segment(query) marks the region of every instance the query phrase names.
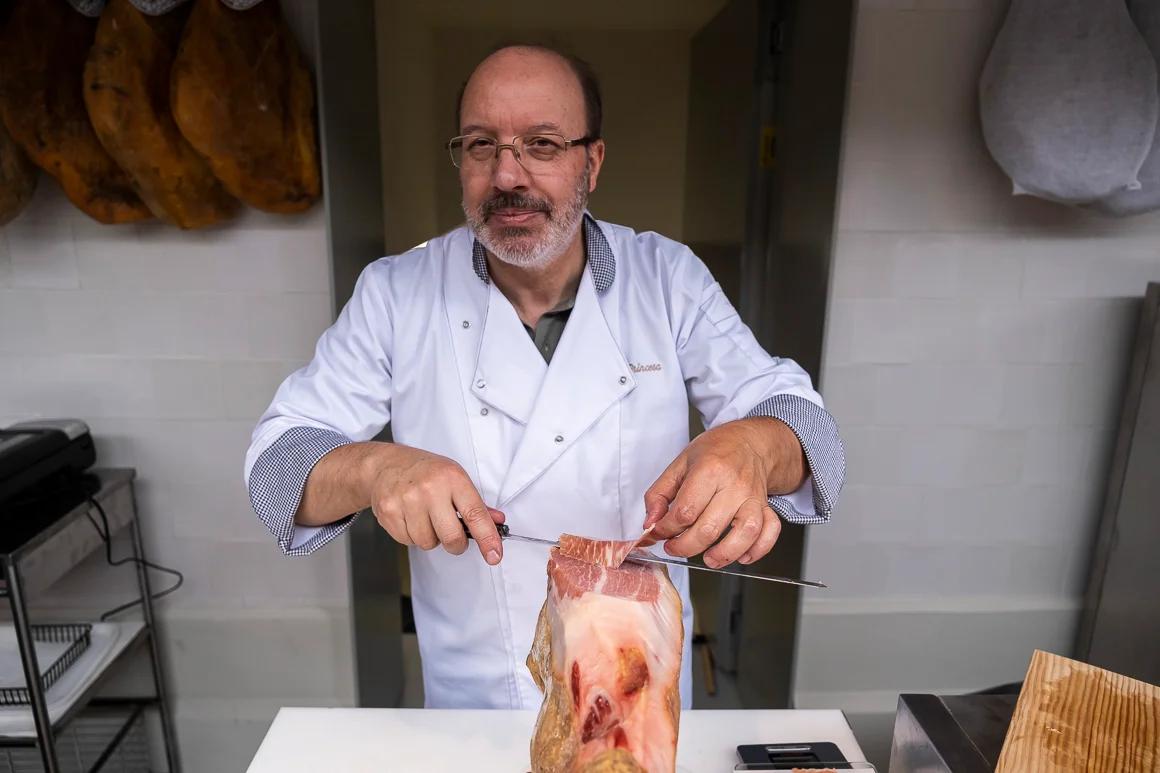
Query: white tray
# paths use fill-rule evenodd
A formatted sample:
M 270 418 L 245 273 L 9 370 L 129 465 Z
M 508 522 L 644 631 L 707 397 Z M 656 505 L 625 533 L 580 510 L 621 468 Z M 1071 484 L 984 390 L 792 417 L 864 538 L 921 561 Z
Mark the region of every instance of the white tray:
M 27 686 L 19 650 L 19 646 L 15 628 L 12 624 L 0 625 L 0 688 L 23 688 Z M 74 643 L 73 641 L 42 641 L 38 640 L 33 642 L 42 679 L 52 666 Z
M 91 639 L 88 647 L 80 656 L 48 690 L 46 696 L 50 721 L 55 723 L 68 712 L 84 693 L 108 668 L 135 638 L 145 625 L 140 622 L 120 623 L 92 623 Z M 30 706 L 2 706 L 0 710 L 0 738 L 36 738 L 36 730 Z M 4 651 L 0 658 L 8 659 L 9 653 Z M 19 661 L 18 650 L 11 653 Z

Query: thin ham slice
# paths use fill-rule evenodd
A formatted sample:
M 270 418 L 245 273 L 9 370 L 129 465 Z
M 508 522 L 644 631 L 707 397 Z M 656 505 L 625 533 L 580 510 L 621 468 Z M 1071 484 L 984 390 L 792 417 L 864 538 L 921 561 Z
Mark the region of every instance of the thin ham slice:
M 649 527 L 639 538 L 632 540 L 594 540 L 568 534 L 560 535 L 559 548 L 564 554 L 585 562 L 611 568 L 619 568 L 630 553 L 639 547 L 646 546 L 655 542 L 649 537 L 653 527 Z
M 615 568 L 600 562 L 619 562 L 637 541 L 614 541 L 610 546 L 570 536 L 548 556 L 548 596 L 540 613 L 534 643 L 526 663 L 544 698 L 530 747 L 533 773 L 644 773 L 670 773 L 674 770 L 680 710 L 679 681 L 683 634 L 680 599 L 663 566 L 629 563 Z

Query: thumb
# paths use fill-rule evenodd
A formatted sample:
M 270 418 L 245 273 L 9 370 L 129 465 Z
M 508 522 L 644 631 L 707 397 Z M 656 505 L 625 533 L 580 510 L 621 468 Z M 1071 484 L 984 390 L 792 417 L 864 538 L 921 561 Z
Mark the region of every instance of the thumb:
M 502 543 L 496 526 L 497 521 L 494 514 L 499 512 L 486 506 L 469 480 L 465 479 L 451 491 L 454 508 L 461 514 L 464 524 L 477 544 L 480 551 L 489 565 L 497 565 L 502 558 Z
M 646 516 L 643 526 L 646 530 L 659 522 L 667 513 L 671 503 L 676 496 L 687 470 L 687 457 L 683 451 L 662 473 L 644 494 L 644 500 Z

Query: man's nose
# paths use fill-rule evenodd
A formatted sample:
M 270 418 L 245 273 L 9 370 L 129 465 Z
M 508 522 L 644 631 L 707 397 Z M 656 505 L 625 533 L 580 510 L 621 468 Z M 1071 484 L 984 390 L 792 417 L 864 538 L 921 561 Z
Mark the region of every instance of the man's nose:
M 492 182 L 495 188 L 502 190 L 511 190 L 526 187 L 528 180 L 527 172 L 517 159 L 517 151 L 511 147 L 500 147 L 493 163 L 492 176 Z

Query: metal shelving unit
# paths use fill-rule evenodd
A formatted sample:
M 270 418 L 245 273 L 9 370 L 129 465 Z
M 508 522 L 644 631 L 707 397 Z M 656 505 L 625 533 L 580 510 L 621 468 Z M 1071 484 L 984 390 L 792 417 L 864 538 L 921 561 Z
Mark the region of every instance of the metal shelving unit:
M 116 643 L 113 653 L 59 716 L 51 719 L 33 639 L 28 609 L 28 596 L 52 584 L 94 550 L 104 548 L 104 541 L 88 521 L 95 510 L 87 496 L 65 511 L 21 514 L 21 518 L 9 519 L 0 535 L 0 563 L 5 581 L 0 594 L 9 600 L 36 733 L 33 737 L 25 734 L 0 734 L 0 770 L 31 770 L 27 766 L 28 748 L 37 748 L 44 773 L 101 770 L 115 756 L 127 757 L 122 747 L 140 726 L 145 709 L 156 708 L 159 714 L 169 772 L 180 773 L 181 769 L 154 621 L 150 580 L 142 562 L 146 559 L 133 489 L 134 469 L 100 469 L 92 471 L 97 483 L 90 499 L 100 503 L 107 517 L 108 539 L 129 528 L 144 621 L 121 624 L 124 637 Z M 110 701 L 93 698 L 117 666 L 144 648 L 151 663 L 153 694 Z

